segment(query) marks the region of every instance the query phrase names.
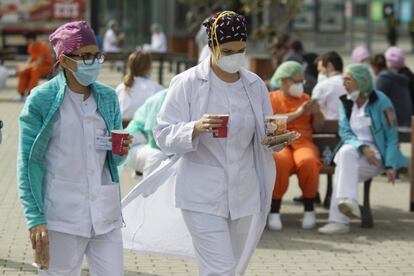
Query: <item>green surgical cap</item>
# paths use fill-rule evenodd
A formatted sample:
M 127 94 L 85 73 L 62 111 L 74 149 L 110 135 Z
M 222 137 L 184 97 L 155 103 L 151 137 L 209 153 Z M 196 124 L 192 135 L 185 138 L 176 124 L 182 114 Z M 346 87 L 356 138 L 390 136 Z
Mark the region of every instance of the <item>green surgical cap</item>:
M 362 95 L 367 96 L 368 96 L 372 93 L 373 89 L 373 81 L 368 65 L 364 64 L 351 64 L 346 68 L 346 72 L 349 72 L 355 80 L 357 85 L 357 87 L 360 91 Z
M 293 61 L 289 61 L 282 63 L 277 69 L 271 79 L 271 83 L 272 89 L 276 89 L 281 87 L 281 83 L 280 81 L 281 79 L 290 78 L 299 73 L 303 73 L 304 71 L 304 67 L 300 63 Z
M 107 23 L 107 27 L 108 29 L 113 28 L 113 26 L 117 24 L 117 21 L 115 20 L 111 20 Z
M 162 32 L 162 27 L 160 23 L 154 23 L 153 22 L 152 27 L 156 32 Z

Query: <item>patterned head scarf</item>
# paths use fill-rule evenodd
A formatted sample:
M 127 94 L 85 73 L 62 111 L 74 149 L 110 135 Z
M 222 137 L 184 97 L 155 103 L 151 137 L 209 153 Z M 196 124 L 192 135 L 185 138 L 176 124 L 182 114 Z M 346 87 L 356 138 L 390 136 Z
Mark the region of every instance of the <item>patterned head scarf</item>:
M 208 44 L 210 48 L 216 47 L 218 45 L 229 42 L 236 41 L 247 41 L 247 32 L 246 21 L 245 17 L 234 12 L 230 11 L 226 11 L 220 12 L 212 16 L 205 22 L 202 24 L 206 27 L 206 31 L 208 35 Z
M 55 52 L 57 59 L 63 53 L 70 53 L 75 51 L 85 46 L 92 45 L 97 45 L 97 44 L 94 32 L 86 21 L 77 21 L 64 24 L 55 30 L 49 37 L 50 42 Z

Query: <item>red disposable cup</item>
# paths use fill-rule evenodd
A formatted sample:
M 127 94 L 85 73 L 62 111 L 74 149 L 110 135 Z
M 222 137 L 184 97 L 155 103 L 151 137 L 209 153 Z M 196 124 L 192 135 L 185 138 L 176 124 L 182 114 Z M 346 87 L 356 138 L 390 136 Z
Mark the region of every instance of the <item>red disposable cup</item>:
M 124 155 L 128 153 L 128 151 L 125 151 L 124 148 L 124 141 L 127 140 L 128 140 L 129 134 L 127 131 L 119 130 L 114 130 L 111 132 L 112 142 L 112 152 L 115 154 L 120 155 Z
M 220 118 L 222 121 L 222 126 L 214 130 L 213 135 L 214 138 L 226 138 L 227 136 L 227 127 L 229 119 L 229 115 L 227 114 L 220 114 L 216 115 L 213 116 L 221 117 Z

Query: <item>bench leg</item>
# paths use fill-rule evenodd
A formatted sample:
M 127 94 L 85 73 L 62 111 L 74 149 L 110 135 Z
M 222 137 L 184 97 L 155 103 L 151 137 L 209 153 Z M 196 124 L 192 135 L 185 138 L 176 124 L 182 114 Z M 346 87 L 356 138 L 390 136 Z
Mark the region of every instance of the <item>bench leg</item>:
M 374 224 L 370 206 L 370 190 L 372 179 L 370 179 L 364 182 L 364 200 L 363 205 L 361 208 L 361 216 L 362 214 L 361 223 L 361 227 L 364 228 L 372 228 Z
M 328 174 L 327 177 L 327 188 L 325 198 L 323 204 L 324 208 L 329 209 L 330 205 L 331 198 L 332 192 L 332 175 Z

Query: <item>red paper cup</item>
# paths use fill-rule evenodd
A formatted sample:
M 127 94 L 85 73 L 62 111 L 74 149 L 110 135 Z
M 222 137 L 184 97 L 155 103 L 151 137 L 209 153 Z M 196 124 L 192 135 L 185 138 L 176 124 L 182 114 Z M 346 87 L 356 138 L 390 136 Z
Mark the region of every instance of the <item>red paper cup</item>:
M 227 136 L 227 127 L 229 119 L 229 115 L 227 114 L 217 114 L 219 115 L 214 115 L 220 117 L 221 120 L 222 118 L 222 126 L 214 130 L 213 135 L 214 138 L 226 138 Z
M 114 154 L 123 155 L 127 154 L 128 152 L 123 149 L 124 147 L 124 141 L 128 139 L 129 135 L 130 134 L 126 131 L 120 130 L 114 130 L 111 132 L 112 140 L 112 151 Z

